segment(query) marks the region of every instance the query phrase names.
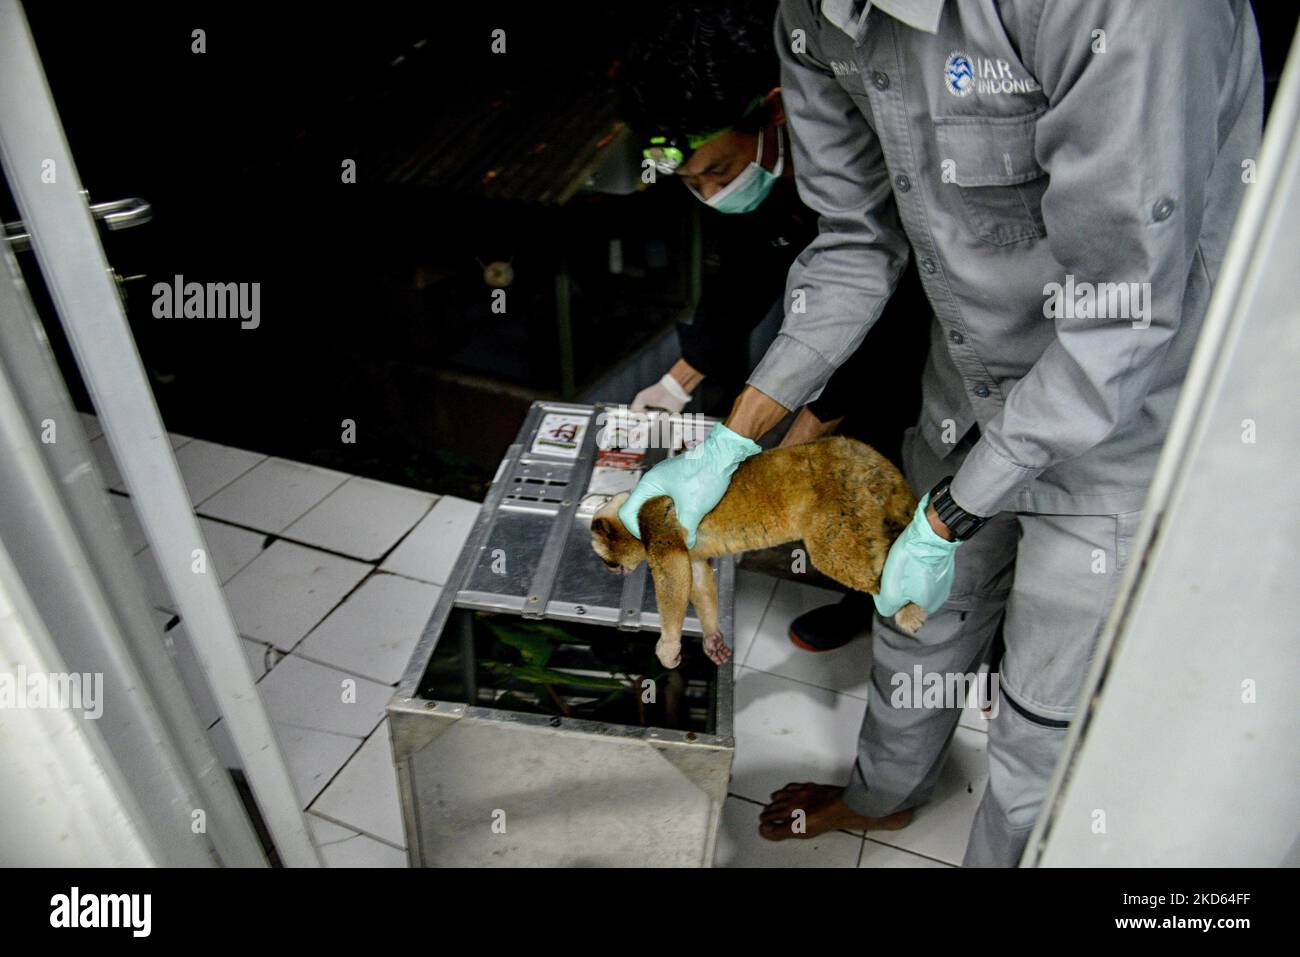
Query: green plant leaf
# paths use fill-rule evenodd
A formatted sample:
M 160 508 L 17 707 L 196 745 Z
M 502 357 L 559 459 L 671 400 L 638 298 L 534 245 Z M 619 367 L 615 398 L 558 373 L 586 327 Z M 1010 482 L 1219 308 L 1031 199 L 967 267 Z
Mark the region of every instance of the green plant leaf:
M 500 641 L 517 649 L 527 665 L 545 666 L 555 649 L 546 635 L 535 630 L 515 624 L 508 624 L 504 621 L 484 617 L 484 623 Z
M 480 664 L 486 670 L 527 682 L 544 685 L 566 685 L 598 690 L 616 690 L 620 692 L 628 692 L 634 690 L 624 682 L 616 679 L 573 674 L 559 670 L 526 664 L 522 665 L 485 661 Z

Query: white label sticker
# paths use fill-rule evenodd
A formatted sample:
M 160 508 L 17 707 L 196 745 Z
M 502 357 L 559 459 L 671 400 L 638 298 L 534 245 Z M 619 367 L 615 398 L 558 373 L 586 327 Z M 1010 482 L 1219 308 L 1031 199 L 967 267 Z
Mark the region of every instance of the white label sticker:
M 591 416 L 562 413 L 550 413 L 545 415 L 536 435 L 531 450 L 532 454 L 544 454 L 576 459 L 582 443 L 582 439 Z
M 631 491 L 640 479 L 642 472 L 638 470 L 630 470 L 622 468 L 595 467 L 587 491 L 593 494 L 597 493 L 612 496 L 624 491 Z

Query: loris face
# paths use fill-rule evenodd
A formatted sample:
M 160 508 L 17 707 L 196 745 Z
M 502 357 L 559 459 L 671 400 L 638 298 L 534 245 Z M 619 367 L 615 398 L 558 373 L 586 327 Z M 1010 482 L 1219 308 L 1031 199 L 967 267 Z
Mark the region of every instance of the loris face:
M 645 549 L 641 542 L 629 533 L 618 516 L 618 510 L 627 499 L 629 493 L 623 492 L 613 498 L 597 512 L 592 521 L 592 543 L 593 549 L 609 571 L 622 574 L 631 573 L 645 558 Z

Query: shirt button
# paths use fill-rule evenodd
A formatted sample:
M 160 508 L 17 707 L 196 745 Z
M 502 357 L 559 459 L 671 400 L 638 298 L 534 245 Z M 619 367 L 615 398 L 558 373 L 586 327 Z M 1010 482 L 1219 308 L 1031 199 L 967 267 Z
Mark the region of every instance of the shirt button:
M 896 177 L 895 182 L 896 186 L 900 192 L 909 192 L 911 187 L 910 179 L 905 175 L 901 174 Z
M 962 344 L 964 341 L 964 337 L 960 332 L 952 331 L 949 334 L 950 341 L 956 344 Z M 982 385 L 980 388 L 984 388 Z
M 875 87 L 879 90 L 883 91 L 888 89 L 890 85 L 890 80 L 887 74 L 881 70 L 874 73 L 873 80 Z
M 1152 213 L 1155 222 L 1161 222 L 1169 218 L 1172 214 L 1176 204 L 1174 200 L 1170 198 L 1163 198 L 1154 205 Z
M 927 258 L 922 261 L 921 265 L 924 271 L 930 274 L 935 273 L 937 268 L 933 259 Z
M 976 396 L 980 398 L 987 398 L 990 394 L 989 388 L 985 385 L 982 384 L 975 387 L 973 391 Z

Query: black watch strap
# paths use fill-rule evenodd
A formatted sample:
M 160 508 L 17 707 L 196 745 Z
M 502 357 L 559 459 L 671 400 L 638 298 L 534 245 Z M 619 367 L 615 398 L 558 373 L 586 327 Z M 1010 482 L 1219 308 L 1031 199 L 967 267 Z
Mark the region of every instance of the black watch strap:
M 986 519 L 967 512 L 956 504 L 949 493 L 952 475 L 941 480 L 930 493 L 929 501 L 940 519 L 958 541 L 965 541 L 974 535 L 985 523 Z

